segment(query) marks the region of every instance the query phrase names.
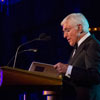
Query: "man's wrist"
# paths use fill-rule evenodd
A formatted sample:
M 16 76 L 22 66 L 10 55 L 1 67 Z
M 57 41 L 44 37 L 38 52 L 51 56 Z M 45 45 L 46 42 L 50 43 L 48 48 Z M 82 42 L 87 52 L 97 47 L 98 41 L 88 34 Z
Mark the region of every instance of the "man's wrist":
M 66 70 L 65 77 L 66 75 L 69 79 L 70 78 L 73 66 L 72 65 L 68 65 L 67 72 Z

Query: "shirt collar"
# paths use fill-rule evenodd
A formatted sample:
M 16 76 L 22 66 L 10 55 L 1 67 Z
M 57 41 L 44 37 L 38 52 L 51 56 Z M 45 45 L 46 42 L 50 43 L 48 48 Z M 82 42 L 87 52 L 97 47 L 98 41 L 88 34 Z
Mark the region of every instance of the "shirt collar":
M 89 31 L 88 33 L 81 38 L 78 42 L 78 48 L 83 41 L 84 41 L 91 35 Z

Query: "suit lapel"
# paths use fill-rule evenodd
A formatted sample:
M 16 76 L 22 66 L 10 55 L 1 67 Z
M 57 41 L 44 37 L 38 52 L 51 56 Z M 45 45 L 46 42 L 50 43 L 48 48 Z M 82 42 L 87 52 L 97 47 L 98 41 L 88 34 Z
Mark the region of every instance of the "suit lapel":
M 82 52 L 85 48 L 85 46 L 88 40 L 89 41 L 91 38 L 91 36 L 89 36 L 77 49 L 73 57 L 71 57 L 70 61 L 69 59 L 69 64 L 71 64 L 76 60 L 74 59 L 78 59 L 77 58 L 81 51 Z

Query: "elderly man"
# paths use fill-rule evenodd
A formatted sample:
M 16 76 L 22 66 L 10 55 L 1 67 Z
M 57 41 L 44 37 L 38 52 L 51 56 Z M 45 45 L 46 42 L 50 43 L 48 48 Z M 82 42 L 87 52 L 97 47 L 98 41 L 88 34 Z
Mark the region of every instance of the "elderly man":
M 64 75 L 63 80 L 63 99 L 66 100 L 100 100 L 100 43 L 94 36 L 90 34 L 89 29 L 89 24 L 87 20 L 83 14 L 79 13 L 73 13 L 64 18 L 64 19 L 61 23 L 62 28 L 63 26 L 64 38 L 66 38 L 67 39 L 70 45 L 74 47 L 74 49 L 70 58 L 68 64 L 64 64 L 60 62 L 54 65 L 54 67 L 59 73 Z

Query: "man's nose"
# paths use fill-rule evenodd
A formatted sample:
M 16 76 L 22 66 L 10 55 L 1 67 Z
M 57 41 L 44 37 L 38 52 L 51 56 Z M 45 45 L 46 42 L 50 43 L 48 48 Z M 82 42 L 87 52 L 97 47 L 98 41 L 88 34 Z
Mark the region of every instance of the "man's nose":
M 67 38 L 68 35 L 65 31 L 64 34 L 64 38 Z

